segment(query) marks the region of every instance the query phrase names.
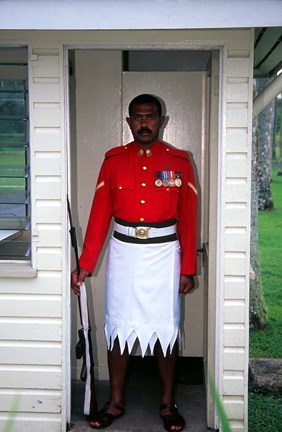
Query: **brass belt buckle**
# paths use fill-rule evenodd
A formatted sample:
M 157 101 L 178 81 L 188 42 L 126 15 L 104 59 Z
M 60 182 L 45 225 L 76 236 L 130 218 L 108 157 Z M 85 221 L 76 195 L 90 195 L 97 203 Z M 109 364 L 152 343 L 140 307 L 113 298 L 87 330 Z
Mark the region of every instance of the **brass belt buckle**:
M 135 230 L 135 237 L 142 239 L 148 238 L 149 236 L 149 229 L 151 228 L 147 227 L 136 227 Z

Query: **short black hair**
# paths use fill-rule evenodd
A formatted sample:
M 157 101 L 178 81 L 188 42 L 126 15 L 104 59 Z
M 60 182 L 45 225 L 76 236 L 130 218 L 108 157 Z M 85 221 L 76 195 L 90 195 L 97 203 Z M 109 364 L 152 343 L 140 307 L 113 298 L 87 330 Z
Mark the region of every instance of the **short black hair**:
M 129 110 L 129 116 L 131 116 L 133 108 L 133 105 L 138 104 L 147 104 L 152 103 L 156 105 L 159 116 L 163 115 L 162 114 L 162 109 L 161 104 L 157 97 L 154 96 L 149 94 L 142 94 L 137 96 L 130 102 L 128 110 Z

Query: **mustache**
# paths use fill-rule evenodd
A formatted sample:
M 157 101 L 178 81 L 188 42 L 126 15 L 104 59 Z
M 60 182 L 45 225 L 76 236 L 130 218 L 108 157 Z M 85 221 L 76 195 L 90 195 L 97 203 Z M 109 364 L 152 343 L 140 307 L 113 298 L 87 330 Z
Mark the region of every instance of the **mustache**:
M 139 129 L 137 133 L 140 134 L 144 133 L 143 132 L 152 134 L 152 131 L 150 129 L 146 128 L 143 128 Z

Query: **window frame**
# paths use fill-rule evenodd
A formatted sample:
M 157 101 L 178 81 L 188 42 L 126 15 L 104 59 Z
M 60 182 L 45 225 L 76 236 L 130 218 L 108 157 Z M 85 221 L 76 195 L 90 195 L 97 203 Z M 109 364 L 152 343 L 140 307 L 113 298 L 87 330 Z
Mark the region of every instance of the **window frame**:
M 28 253 L 17 253 L 18 247 L 13 236 L 10 239 L 4 240 L 0 247 L 0 251 L 2 246 L 5 252 L 5 243 L 9 244 L 6 248 L 11 250 L 10 254 L 0 255 L 0 276 L 8 274 L 7 264 L 14 269 L 18 266 L 22 271 L 24 266 L 28 269 L 32 269 L 33 254 L 32 241 L 32 193 L 31 164 L 30 137 L 30 110 L 31 106 L 30 102 L 29 57 L 29 47 L 27 44 L 17 45 L 6 45 L 0 45 L 0 67 L 4 66 L 0 75 L 0 82 L 7 81 L 7 73 L 10 69 L 10 74 L 8 74 L 8 80 L 21 81 L 25 84 L 22 89 L 14 89 L 11 93 L 17 94 L 22 93 L 23 97 L 23 101 L 24 113 L 14 117 L 15 121 L 20 120 L 25 122 L 23 140 L 18 147 L 16 140 L 12 142 L 1 140 L 1 147 L 6 148 L 7 152 L 12 148 L 18 148 L 20 157 L 24 158 L 24 164 L 19 164 L 21 175 L 16 174 L 14 178 L 20 178 L 23 182 L 22 187 L 20 187 L 23 198 L 19 204 L 15 204 L 22 212 L 19 217 L 23 218 L 24 227 L 19 227 L 20 235 L 23 239 L 22 245 L 27 249 Z M 34 276 L 34 270 L 30 273 Z M 9 169 L 12 172 L 13 166 Z M 3 208 L 5 205 L 3 198 Z M 6 204 L 8 209 L 10 204 Z M 6 93 L 5 89 L 1 92 Z M 4 59 L 7 59 L 6 65 Z M 7 90 L 6 94 L 10 93 Z M 11 176 L 13 179 L 13 172 Z M 20 244 L 18 239 L 18 246 Z

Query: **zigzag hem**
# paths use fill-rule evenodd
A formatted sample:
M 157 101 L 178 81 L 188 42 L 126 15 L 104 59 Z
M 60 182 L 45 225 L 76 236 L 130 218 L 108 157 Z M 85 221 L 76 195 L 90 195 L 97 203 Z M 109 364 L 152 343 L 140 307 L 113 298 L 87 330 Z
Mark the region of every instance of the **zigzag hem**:
M 130 355 L 137 340 L 141 349 L 142 357 L 144 357 L 149 350 L 152 356 L 156 342 L 159 340 L 161 345 L 164 356 L 166 356 L 169 348 L 169 353 L 171 353 L 177 339 L 181 342 L 181 335 L 180 330 L 176 328 L 169 332 L 161 332 L 164 334 L 160 335 L 158 331 L 154 331 L 149 335 L 138 332 L 137 330 L 129 330 L 126 336 L 116 327 L 112 328 L 110 333 L 105 326 L 105 333 L 107 344 L 108 350 L 112 350 L 116 339 L 118 337 L 121 353 L 122 354 L 127 346 Z

